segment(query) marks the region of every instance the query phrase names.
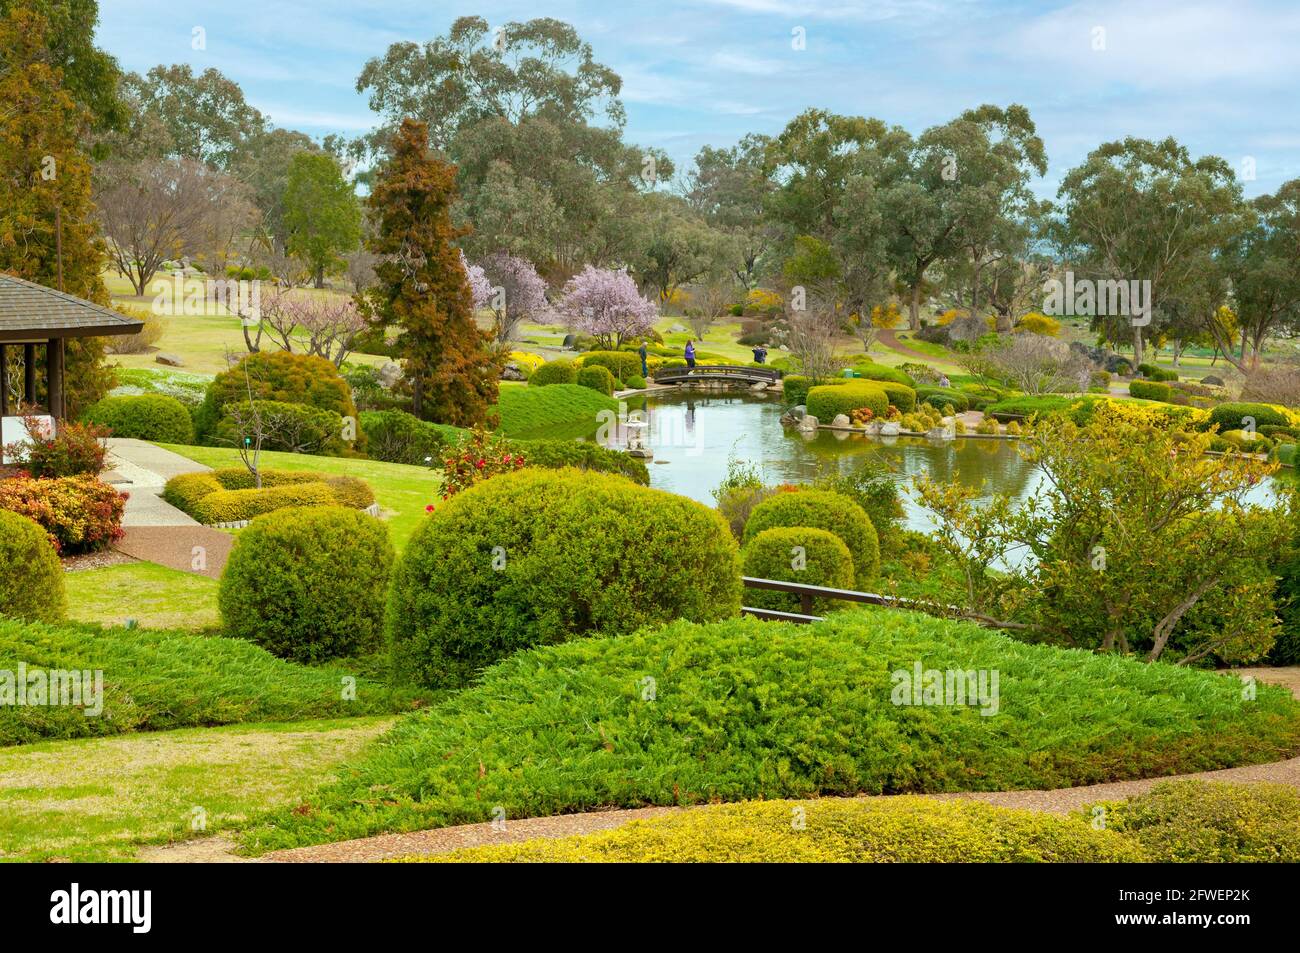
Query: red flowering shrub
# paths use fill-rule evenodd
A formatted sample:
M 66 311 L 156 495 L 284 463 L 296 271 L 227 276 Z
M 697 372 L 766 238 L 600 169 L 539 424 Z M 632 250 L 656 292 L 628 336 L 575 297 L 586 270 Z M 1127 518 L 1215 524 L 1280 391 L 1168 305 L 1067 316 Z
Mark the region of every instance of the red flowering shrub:
M 121 524 L 126 496 L 90 475 L 82 475 L 51 479 L 38 479 L 22 477 L 0 481 L 0 508 L 20 514 L 36 522 L 47 532 L 54 547 L 62 556 L 96 551 L 104 548 L 122 536 Z
M 447 499 L 464 489 L 496 475 L 521 469 L 526 463 L 525 457 L 516 450 L 512 449 L 506 440 L 497 434 L 489 433 L 480 428 L 475 428 L 468 439 L 461 445 L 450 450 L 441 462 L 444 473 L 442 498 Z
M 56 434 L 48 434 L 37 417 L 27 415 L 22 419 L 31 443 L 17 443 L 7 446 L 4 452 L 14 464 L 36 477 L 65 477 L 83 474 L 96 476 L 103 471 L 107 449 L 102 440 L 110 434 L 109 430 L 92 424 L 84 425 L 71 422 L 61 422 Z

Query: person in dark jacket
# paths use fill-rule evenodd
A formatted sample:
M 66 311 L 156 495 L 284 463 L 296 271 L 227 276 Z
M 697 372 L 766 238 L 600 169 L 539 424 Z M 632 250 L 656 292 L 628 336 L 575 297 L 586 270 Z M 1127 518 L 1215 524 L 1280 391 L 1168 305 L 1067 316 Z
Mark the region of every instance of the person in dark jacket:
M 637 352 L 639 356 L 641 364 L 641 375 L 644 379 L 648 377 L 648 371 L 647 360 L 648 350 L 644 339 L 640 345 Z
M 685 354 L 684 354 L 688 369 L 694 369 L 695 365 L 696 354 L 693 342 L 688 340 L 685 349 Z
M 764 364 L 768 353 L 766 347 L 760 344 L 753 348 L 753 356 L 755 363 Z

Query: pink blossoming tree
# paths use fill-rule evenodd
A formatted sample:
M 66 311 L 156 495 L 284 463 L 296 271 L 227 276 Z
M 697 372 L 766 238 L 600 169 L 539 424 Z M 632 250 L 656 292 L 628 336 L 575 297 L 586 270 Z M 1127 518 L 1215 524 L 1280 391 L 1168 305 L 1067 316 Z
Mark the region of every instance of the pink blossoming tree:
M 484 304 L 479 304 L 479 290 L 476 277 L 471 272 L 471 286 L 474 290 L 476 307 L 489 307 L 494 315 L 496 339 L 502 345 L 515 338 L 518 327 L 522 322 L 552 323 L 554 319 L 546 295 L 547 285 L 530 261 L 507 253 L 499 252 L 486 257 L 481 266 L 472 266 L 478 271 L 487 287 L 487 296 Z
M 640 294 L 634 281 L 625 270 L 598 269 L 589 265 L 566 284 L 558 309 L 573 331 L 593 335 L 603 348 L 616 348 L 628 339 L 649 333 L 658 315 L 656 305 Z

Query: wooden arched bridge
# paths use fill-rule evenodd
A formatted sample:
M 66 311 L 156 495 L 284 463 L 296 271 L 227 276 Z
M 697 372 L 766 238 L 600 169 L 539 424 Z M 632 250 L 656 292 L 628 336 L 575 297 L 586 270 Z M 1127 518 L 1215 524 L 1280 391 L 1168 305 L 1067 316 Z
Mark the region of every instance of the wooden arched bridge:
M 780 370 L 743 365 L 709 365 L 697 364 L 693 369 L 684 366 L 672 367 L 662 367 L 655 369 L 652 376 L 657 384 L 708 383 L 735 383 L 750 386 L 760 383 L 767 384 L 774 384 L 783 377 Z

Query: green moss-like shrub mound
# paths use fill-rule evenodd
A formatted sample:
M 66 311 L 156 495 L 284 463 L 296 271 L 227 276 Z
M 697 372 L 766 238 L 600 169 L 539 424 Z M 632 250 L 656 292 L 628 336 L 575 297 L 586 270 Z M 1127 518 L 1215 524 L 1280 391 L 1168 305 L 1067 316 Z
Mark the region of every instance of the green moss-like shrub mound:
M 459 444 L 466 432 L 454 427 L 424 421 L 407 412 L 398 410 L 362 411 L 359 415 L 359 426 L 366 435 L 368 455 L 373 459 L 410 465 L 425 466 L 438 463 L 449 447 Z
M 742 552 L 744 576 L 851 590 L 854 583 L 854 564 L 848 548 L 840 538 L 830 531 L 809 527 L 773 527 L 760 532 L 751 539 Z M 750 607 L 800 613 L 801 600 L 797 595 L 776 591 L 748 588 L 745 593 L 746 604 Z M 817 598 L 813 604 L 814 612 L 822 612 L 834 607 L 828 600 Z
M 615 388 L 615 378 L 608 368 L 600 365 L 584 366 L 578 370 L 576 383 L 580 386 L 589 388 L 607 396 L 611 396 Z
M 871 362 L 864 362 L 852 366 L 853 372 L 861 379 L 884 382 L 890 382 L 914 388 L 916 382 L 910 375 L 900 369 Z
M 921 386 L 916 388 L 917 402 L 926 403 L 941 410 L 946 406 L 951 405 L 956 413 L 961 413 L 970 409 L 971 400 L 969 395 L 957 389 L 934 386 Z
M 763 531 L 775 527 L 812 527 L 829 531 L 841 539 L 851 553 L 855 584 L 861 585 L 878 575 L 880 562 L 879 540 L 875 529 L 863 508 L 851 499 L 838 493 L 822 490 L 806 490 L 798 492 L 775 494 L 755 507 L 744 527 L 743 543 L 747 546 Z
M 1240 862 L 1300 862 L 1300 793 L 1290 786 L 1267 783 L 1238 784 L 1184 780 L 1159 784 L 1148 793 L 1117 803 L 1101 805 L 1106 828 L 1140 841 L 1152 861 L 1211 863 Z
M 624 381 L 633 376 L 640 374 L 641 367 L 639 355 L 635 352 L 623 351 L 592 351 L 585 354 L 578 360 L 582 369 L 594 366 L 602 366 L 609 370 L 614 379 Z
M 63 570 L 47 532 L 33 520 L 5 510 L 0 510 L 0 616 L 30 621 L 57 622 L 66 616 L 66 601 Z
M 0 617 L 0 670 L 16 671 L 20 662 L 32 668 L 103 672 L 103 712 L 88 718 L 82 707 L 71 705 L 0 705 L 0 745 L 240 723 L 293 721 L 409 711 L 429 698 L 425 693 L 393 688 L 369 678 L 361 666 L 343 661 L 328 667 L 310 668 L 279 660 L 258 646 L 241 639 L 162 630 L 105 628 L 96 625 L 23 623 Z M 342 677 L 356 677 L 355 698 L 344 698 Z
M 600 472 L 617 473 L 641 485 L 649 485 L 649 472 L 644 460 L 634 457 L 623 451 L 603 447 L 596 443 L 571 440 L 518 440 L 511 442 L 511 447 L 524 455 L 528 466 L 556 469 L 567 467 Z
M 1134 380 L 1130 382 L 1129 389 L 1130 396 L 1141 399 L 1165 402 L 1169 401 L 1172 392 L 1170 384 L 1153 381 Z
M 253 476 L 246 468 L 239 467 L 178 475 L 167 482 L 162 495 L 165 500 L 205 525 L 241 522 L 288 507 L 340 505 L 364 510 L 375 502 L 374 490 L 364 481 L 355 477 L 306 471 L 261 470 L 262 488 L 256 488 Z
M 1283 411 L 1269 404 L 1239 402 L 1219 404 L 1210 411 L 1208 425 L 1218 425 L 1220 432 L 1231 430 L 1254 429 L 1265 425 L 1280 426 L 1288 426 L 1290 421 Z
M 883 417 L 888 410 L 889 398 L 881 386 L 874 382 L 848 380 L 837 384 L 823 384 L 810 388 L 805 401 L 807 413 L 816 417 L 820 423 L 829 424 L 839 414 L 850 415 L 855 409 L 870 408 L 877 417 Z
M 222 406 L 223 415 L 208 436 L 208 443 L 220 446 L 240 447 L 248 434 L 248 423 L 240 427 L 236 414 L 248 414 L 255 408 L 267 432 L 262 449 L 267 450 L 329 456 L 347 456 L 350 450 L 348 442 L 343 437 L 345 430 L 344 418 L 334 411 L 301 404 L 257 399 L 253 404 L 232 402 Z
M 92 405 L 82 415 L 82 421 L 110 428 L 114 437 L 138 439 L 177 444 L 193 444 L 194 430 L 191 416 L 185 405 L 175 398 L 159 394 L 128 396 L 109 396 Z
M 889 381 L 883 381 L 878 384 L 885 392 L 889 403 L 898 409 L 903 414 L 910 413 L 915 410 L 917 403 L 916 391 L 911 387 L 906 385 Z
M 575 436 L 596 431 L 601 411 L 617 412 L 618 402 L 612 398 L 589 388 L 570 383 L 556 383 L 545 387 L 519 386 L 501 388 L 497 409 L 501 432 L 510 437 L 521 436 L 551 428 L 568 426 L 575 428 Z M 550 365 L 542 365 L 538 373 Z
M 249 847 L 266 849 L 489 820 L 498 804 L 513 818 L 622 807 L 840 795 L 1055 788 L 1280 760 L 1300 751 L 1300 706 L 1285 689 L 1260 685 L 1255 701 L 1243 702 L 1240 682 L 1211 672 L 1024 643 L 971 624 L 896 610 L 843 611 L 812 627 L 738 619 L 706 625 L 679 623 L 618 638 L 577 640 L 520 653 L 485 671 L 479 683 L 398 724 L 385 740 L 300 807 L 276 813 L 250 832 Z M 918 662 L 924 669 L 999 672 L 997 713 L 983 716 L 977 706 L 893 704 L 899 672 L 913 672 Z
M 394 572 L 386 624 L 397 672 L 419 684 L 438 687 L 462 686 L 482 668 L 522 648 L 598 633 L 616 635 L 679 618 L 707 621 L 735 616 L 740 608 L 740 570 L 735 541 L 717 513 L 692 500 L 637 485 L 617 476 L 566 469 L 553 471 L 527 468 L 487 480 L 441 504 L 411 538 Z
M 381 640 L 384 601 L 394 555 L 385 524 L 359 511 L 342 507 L 287 508 L 255 518 L 237 539 L 220 581 L 219 606 L 226 634 L 258 643 L 276 656 L 300 663 L 313 663 L 375 651 Z
M 332 362 L 322 357 L 278 351 L 262 351 L 245 357 L 238 364 L 214 378 L 194 418 L 196 437 L 200 442 L 212 439 L 226 404 L 248 402 L 250 385 L 255 400 L 304 405 L 355 419 L 357 414 L 350 387 Z M 359 432 L 354 447 L 358 450 L 365 450 L 364 432 Z
M 833 799 L 802 801 L 779 800 L 717 806 L 630 823 L 617 829 L 589 835 L 465 849 L 440 856 L 413 859 L 427 862 L 552 863 L 883 863 L 1138 862 L 1145 858 L 1139 846 L 1111 831 L 1096 830 L 1078 819 L 1025 810 L 1006 809 L 969 801 L 941 802 L 912 796 L 887 800 Z
M 545 363 L 533 371 L 527 382 L 529 386 L 545 386 L 559 384 L 576 384 L 577 370 L 576 366 L 572 361 L 564 360 L 556 360 Z

